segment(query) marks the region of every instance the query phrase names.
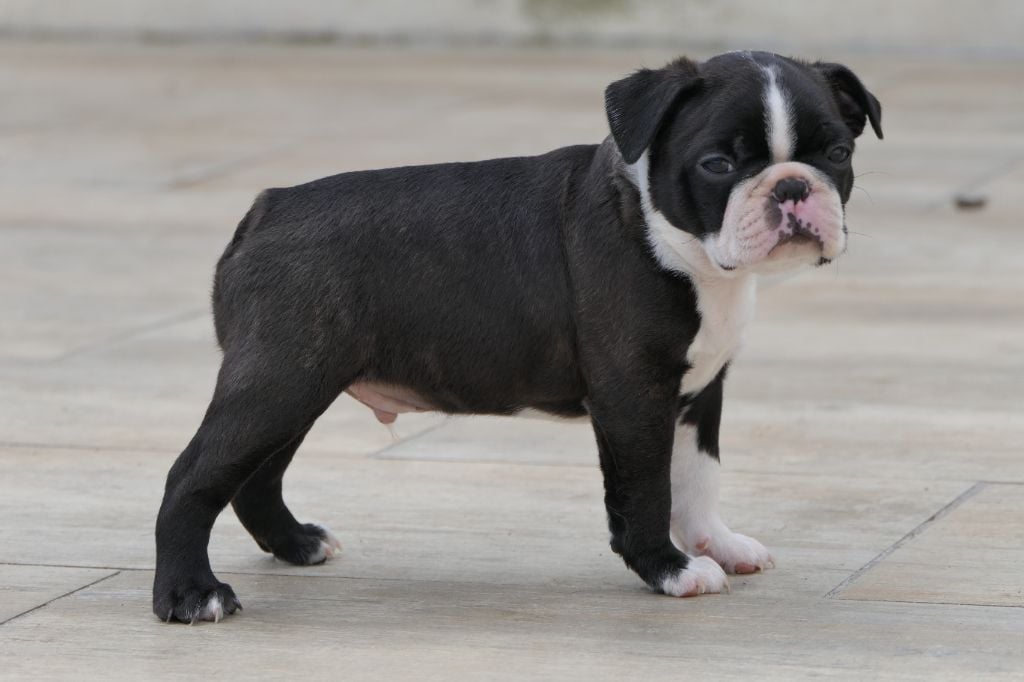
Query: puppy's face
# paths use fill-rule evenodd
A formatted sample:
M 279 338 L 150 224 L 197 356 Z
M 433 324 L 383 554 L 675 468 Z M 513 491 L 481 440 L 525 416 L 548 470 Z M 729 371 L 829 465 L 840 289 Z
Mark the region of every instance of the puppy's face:
M 855 138 L 863 131 L 867 119 L 881 138 L 879 103 L 847 68 L 831 64 L 808 65 L 767 53 L 729 53 L 699 65 L 680 59 L 661 70 L 640 72 L 609 87 L 606 98 L 614 138 L 646 195 L 647 208 L 660 214 L 677 233 L 655 235 L 671 246 L 700 244 L 711 266 L 719 271 L 748 270 L 762 272 L 831 261 L 846 249 L 844 207 L 854 183 L 851 161 Z

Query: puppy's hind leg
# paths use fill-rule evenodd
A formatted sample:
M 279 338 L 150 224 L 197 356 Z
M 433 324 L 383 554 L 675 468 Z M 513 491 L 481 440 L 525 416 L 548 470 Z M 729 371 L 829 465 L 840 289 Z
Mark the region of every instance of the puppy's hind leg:
M 322 526 L 297 521 L 284 502 L 282 492 L 282 480 L 285 472 L 306 434 L 303 432 L 265 461 L 262 465 L 244 484 L 232 500 L 232 505 L 239 519 L 263 550 L 271 553 L 278 558 L 296 565 L 308 565 L 320 563 L 334 556 L 341 548 L 340 543 L 329 530 Z
M 160 619 L 187 622 L 218 620 L 240 605 L 229 585 L 219 582 L 211 569 L 206 547 L 216 517 L 268 458 L 297 442 L 342 390 L 345 381 L 333 379 L 319 364 L 282 359 L 281 354 L 249 346 L 239 353 L 228 352 L 221 367 L 214 395 L 200 428 L 170 470 L 156 526 L 157 555 L 152 608 Z

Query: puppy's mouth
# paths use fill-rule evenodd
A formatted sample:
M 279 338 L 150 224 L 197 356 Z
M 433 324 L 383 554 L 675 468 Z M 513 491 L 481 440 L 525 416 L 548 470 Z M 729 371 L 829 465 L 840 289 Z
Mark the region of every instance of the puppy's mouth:
M 794 232 L 793 234 L 787 235 L 780 238 L 774 247 L 769 251 L 769 256 L 782 246 L 789 244 L 800 247 L 805 246 L 817 245 L 820 250 L 823 246 L 821 240 L 815 236 L 802 232 Z
M 793 257 L 794 252 L 807 254 L 799 260 L 805 261 L 815 249 L 821 256 L 816 265 L 826 264 L 830 260 L 823 255 L 824 246 L 821 240 L 816 236 L 802 232 L 794 232 L 789 234 L 782 234 L 774 245 L 763 256 L 760 261 L 769 261 L 780 258 L 787 261 Z M 714 263 L 723 271 L 732 272 L 738 269 L 738 265 L 723 264 L 719 259 L 714 259 Z M 788 254 L 781 254 L 780 250 L 786 246 L 791 247 Z
M 812 222 L 808 215 L 814 215 L 818 221 L 821 217 L 821 213 L 813 207 L 809 208 L 806 202 L 800 204 L 790 201 L 781 202 L 770 196 L 766 201 L 765 212 L 766 222 L 777 226 L 779 237 L 778 241 L 768 254 L 783 245 L 788 244 L 799 246 L 816 244 L 823 252 L 825 248 L 824 238 L 820 226 Z

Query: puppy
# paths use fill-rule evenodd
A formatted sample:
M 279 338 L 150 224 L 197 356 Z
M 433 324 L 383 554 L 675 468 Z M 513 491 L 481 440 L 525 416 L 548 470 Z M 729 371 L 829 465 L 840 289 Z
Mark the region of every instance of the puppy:
M 157 557 L 153 611 L 166 621 L 217 620 L 241 607 L 232 589 L 214 576 L 206 553 L 212 525 L 228 502 L 262 549 L 296 565 L 321 563 L 340 547 L 327 529 L 295 520 L 282 499 L 282 477 L 308 430 L 340 393 L 348 391 L 387 424 L 403 411 L 513 415 L 525 409 L 590 420 L 595 431 L 613 550 L 655 591 L 677 597 L 722 591 L 727 572 L 748 573 L 772 567 L 772 556 L 758 541 L 732 531 L 718 515 L 719 426 L 725 375 L 755 304 L 756 274 L 825 263 L 843 254 L 848 239 L 843 210 L 852 188 L 851 153 L 867 122 L 881 139 L 880 104 L 845 65 L 803 62 L 763 52 L 736 52 L 698 63 L 683 57 L 658 70 L 643 69 L 608 86 L 605 101 L 611 136 L 600 144 L 565 147 L 539 156 L 345 173 L 291 188 L 265 190 L 242 220 L 216 268 L 213 299 L 216 333 L 224 355 L 211 403 L 195 436 L 171 468 L 156 526 Z

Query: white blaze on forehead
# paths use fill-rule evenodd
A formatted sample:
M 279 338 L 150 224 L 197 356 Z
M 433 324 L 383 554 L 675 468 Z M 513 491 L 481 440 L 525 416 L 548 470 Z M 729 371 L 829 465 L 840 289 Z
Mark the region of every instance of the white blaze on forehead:
M 766 66 L 761 68 L 766 76 L 766 84 L 763 96 L 765 111 L 766 139 L 771 153 L 773 164 L 790 160 L 794 150 L 794 133 L 792 121 L 792 108 L 788 94 L 779 84 L 777 66 Z

